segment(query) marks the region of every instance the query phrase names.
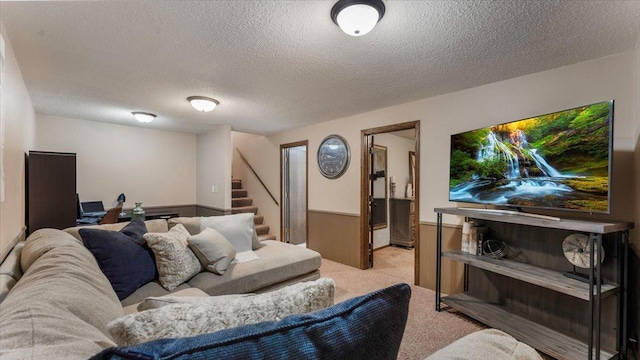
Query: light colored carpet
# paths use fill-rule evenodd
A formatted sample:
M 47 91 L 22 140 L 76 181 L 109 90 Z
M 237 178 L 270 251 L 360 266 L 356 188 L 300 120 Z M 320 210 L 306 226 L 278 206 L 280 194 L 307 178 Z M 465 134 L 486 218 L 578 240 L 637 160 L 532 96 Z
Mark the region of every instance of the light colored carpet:
M 321 276 L 332 278 L 336 281 L 335 303 L 402 282 L 411 285 L 412 293 L 410 303 L 408 319 L 399 353 L 398 359 L 423 359 L 437 350 L 466 335 L 483 328 L 480 324 L 462 316 L 452 313 L 435 311 L 435 291 L 413 285 L 414 279 L 414 251 L 392 247 L 387 247 L 374 252 L 374 268 L 366 270 L 361 270 L 325 259 L 322 260 L 322 265 L 320 269 Z

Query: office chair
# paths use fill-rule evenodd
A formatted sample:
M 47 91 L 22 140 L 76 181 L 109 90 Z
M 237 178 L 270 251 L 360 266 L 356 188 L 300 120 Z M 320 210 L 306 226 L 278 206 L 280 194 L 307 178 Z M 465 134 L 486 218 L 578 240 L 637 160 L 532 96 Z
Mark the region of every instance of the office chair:
M 117 223 L 119 219 L 119 215 L 122 210 L 122 206 L 118 207 L 114 207 L 108 210 L 104 216 L 99 222 L 100 225 L 107 224 L 112 224 Z

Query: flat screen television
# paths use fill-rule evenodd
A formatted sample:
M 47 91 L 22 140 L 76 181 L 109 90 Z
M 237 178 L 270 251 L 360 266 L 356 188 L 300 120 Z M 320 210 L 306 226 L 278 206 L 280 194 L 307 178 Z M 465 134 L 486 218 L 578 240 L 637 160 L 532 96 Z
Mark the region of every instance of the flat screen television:
M 496 125 L 452 135 L 451 139 L 449 201 L 522 208 L 560 209 L 596 213 L 610 213 L 610 188 L 613 146 L 613 100 L 610 100 L 516 121 Z

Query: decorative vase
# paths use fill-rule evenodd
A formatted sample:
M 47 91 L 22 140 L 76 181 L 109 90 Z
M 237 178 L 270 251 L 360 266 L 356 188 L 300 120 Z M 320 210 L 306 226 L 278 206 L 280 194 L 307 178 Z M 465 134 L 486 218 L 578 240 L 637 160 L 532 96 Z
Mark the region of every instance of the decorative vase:
M 410 182 L 406 187 L 406 198 L 413 198 L 413 190 L 412 185 Z
M 141 207 L 141 203 L 140 202 L 136 202 L 134 208 L 131 213 L 131 221 L 133 221 L 139 219 L 145 220 L 146 213 L 145 210 Z

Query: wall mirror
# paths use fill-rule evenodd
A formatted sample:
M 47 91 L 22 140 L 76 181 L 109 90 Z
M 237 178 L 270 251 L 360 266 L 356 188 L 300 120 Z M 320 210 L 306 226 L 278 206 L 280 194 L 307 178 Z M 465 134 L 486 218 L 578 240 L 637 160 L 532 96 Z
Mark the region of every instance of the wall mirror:
M 373 145 L 373 170 L 374 174 L 373 189 L 373 204 L 372 209 L 373 229 L 375 230 L 382 229 L 387 227 L 387 206 L 388 200 L 387 187 L 387 147 L 379 145 Z

